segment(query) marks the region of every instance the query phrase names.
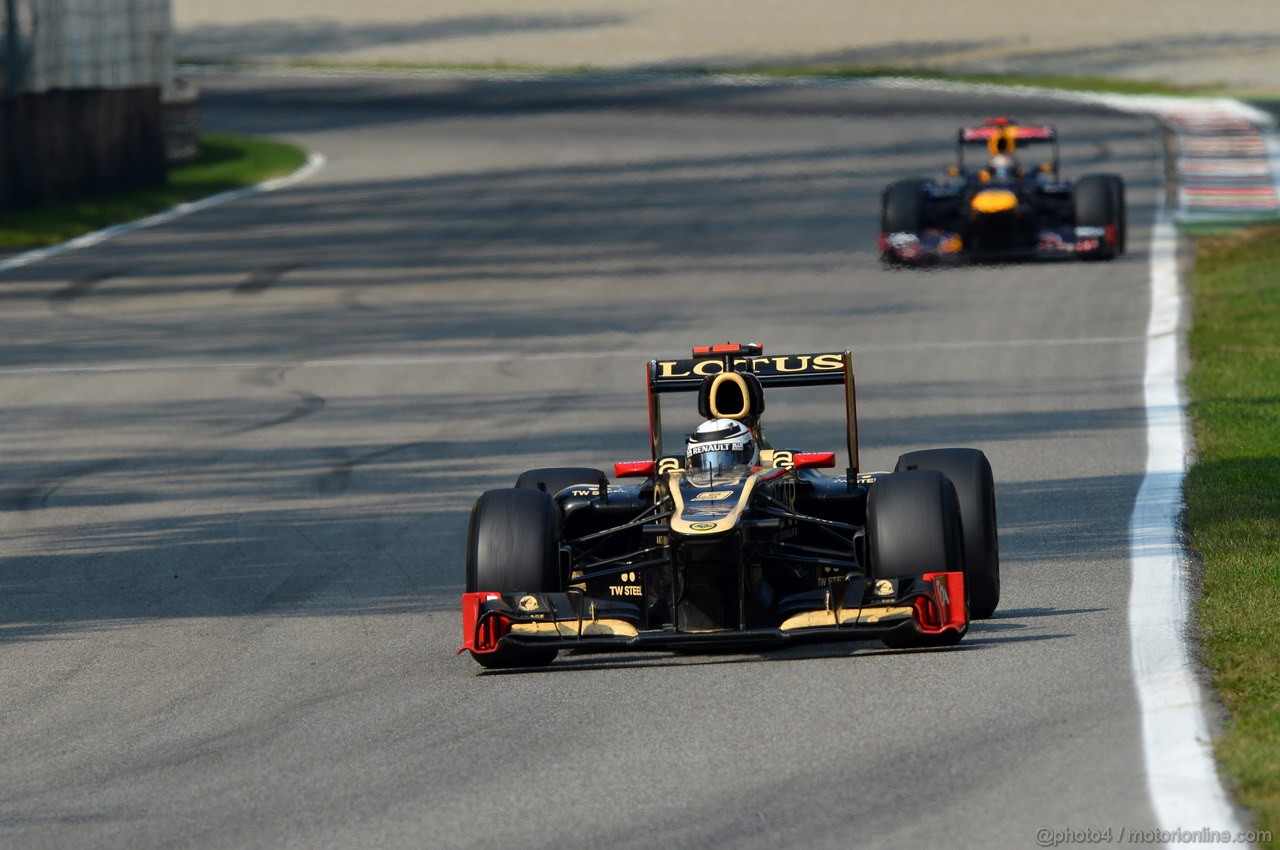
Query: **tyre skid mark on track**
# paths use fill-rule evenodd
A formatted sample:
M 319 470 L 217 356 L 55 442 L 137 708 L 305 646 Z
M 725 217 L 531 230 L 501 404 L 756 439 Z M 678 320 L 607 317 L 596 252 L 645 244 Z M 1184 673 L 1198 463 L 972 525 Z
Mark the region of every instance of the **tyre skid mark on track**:
M 72 481 L 107 471 L 123 463 L 122 459 L 112 459 L 83 464 L 59 473 L 37 478 L 0 489 L 0 511 L 14 511 L 18 512 L 44 509 L 48 507 L 48 501 L 54 494 Z
M 290 423 L 323 410 L 326 405 L 326 401 L 324 397 L 304 391 L 290 390 L 291 394 L 298 400 L 298 404 L 289 412 L 265 421 L 222 432 L 215 436 L 221 437 L 236 436 L 267 429 Z
M 251 272 L 247 278 L 233 289 L 233 293 L 238 295 L 259 294 L 272 286 L 287 274 L 296 270 L 301 267 L 299 263 L 282 263 Z
M 332 495 L 344 492 L 348 489 L 352 475 L 361 465 L 405 451 L 430 445 L 428 441 L 415 441 L 367 453 L 345 461 L 335 466 L 315 479 L 314 485 L 317 492 L 327 495 Z
M 277 610 L 301 607 L 336 577 L 328 574 L 310 575 L 293 575 L 286 578 L 252 608 L 252 613 L 259 614 Z
M 97 272 L 77 278 L 63 288 L 54 291 L 47 296 L 47 300 L 56 305 L 62 305 L 88 294 L 98 285 L 108 280 L 121 275 L 125 271 L 116 269 Z
M 294 408 L 286 413 L 265 421 L 220 432 L 214 436 L 220 438 L 241 435 L 284 425 L 319 412 L 326 407 L 326 399 L 320 395 L 303 390 L 294 389 L 286 385 L 284 388 L 299 401 Z M 248 384 L 275 388 L 286 384 L 285 377 L 290 368 L 286 367 L 264 370 L 268 374 L 250 374 L 243 380 Z

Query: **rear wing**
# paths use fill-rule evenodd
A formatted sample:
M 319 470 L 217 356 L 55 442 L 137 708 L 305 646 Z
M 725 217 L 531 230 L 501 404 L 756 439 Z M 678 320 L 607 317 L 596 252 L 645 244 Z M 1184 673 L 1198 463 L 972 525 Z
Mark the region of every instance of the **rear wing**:
M 1055 127 L 1048 125 L 1031 126 L 1010 124 L 1005 126 L 987 125 L 979 127 L 962 127 L 959 131 L 959 141 L 963 144 L 987 143 L 991 140 L 1002 135 L 1011 136 L 1015 142 L 1052 142 L 1057 140 L 1057 133 Z
M 1053 148 L 1052 166 L 1055 174 L 1059 171 L 1059 158 L 1058 135 L 1055 127 L 1051 125 L 1019 125 L 1009 118 L 994 118 L 987 121 L 981 126 L 960 127 L 957 134 L 957 157 L 959 164 L 963 167 L 966 146 L 984 145 L 989 155 L 993 156 L 998 153 L 1014 154 L 1018 147 L 1033 144 L 1051 144 Z
M 850 351 L 765 356 L 761 344 L 730 344 L 695 348 L 690 359 L 652 360 L 647 363 L 647 389 L 650 418 L 651 451 L 655 461 L 662 455 L 661 396 L 669 393 L 698 392 L 706 379 L 727 372 L 754 375 L 762 388 L 842 385 L 845 389 L 846 426 L 850 474 L 859 472 L 855 383 Z

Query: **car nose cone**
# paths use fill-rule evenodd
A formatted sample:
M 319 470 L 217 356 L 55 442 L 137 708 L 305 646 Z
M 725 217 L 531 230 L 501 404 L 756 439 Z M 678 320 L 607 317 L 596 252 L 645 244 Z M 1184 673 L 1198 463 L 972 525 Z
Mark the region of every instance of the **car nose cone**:
M 1017 205 L 1017 197 L 1014 192 L 1007 189 L 986 189 L 976 193 L 971 202 L 971 206 L 974 211 L 980 213 L 997 213 L 1004 212 L 1014 209 Z

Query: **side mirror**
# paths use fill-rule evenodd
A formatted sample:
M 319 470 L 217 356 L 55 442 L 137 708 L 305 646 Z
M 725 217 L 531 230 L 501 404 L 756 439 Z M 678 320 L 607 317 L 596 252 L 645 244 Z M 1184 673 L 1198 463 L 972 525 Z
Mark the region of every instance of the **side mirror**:
M 639 477 L 646 478 L 654 475 L 655 465 L 655 461 L 651 460 L 644 461 L 619 462 L 614 464 L 615 474 L 615 478 Z
M 798 452 L 793 455 L 793 468 L 799 469 L 806 468 L 834 468 L 836 464 L 836 452 Z

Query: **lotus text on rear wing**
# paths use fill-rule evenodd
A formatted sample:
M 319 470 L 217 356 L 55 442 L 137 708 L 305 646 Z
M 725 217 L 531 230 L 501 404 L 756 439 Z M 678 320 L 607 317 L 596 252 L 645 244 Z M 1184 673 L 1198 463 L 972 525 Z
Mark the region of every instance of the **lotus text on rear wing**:
M 843 354 L 839 352 L 734 358 L 732 362 L 735 370 L 752 372 L 761 376 L 777 374 L 810 374 L 828 372 L 837 372 L 844 368 Z M 661 381 L 665 379 L 713 376 L 726 370 L 723 361 L 707 359 L 656 360 L 655 381 Z

